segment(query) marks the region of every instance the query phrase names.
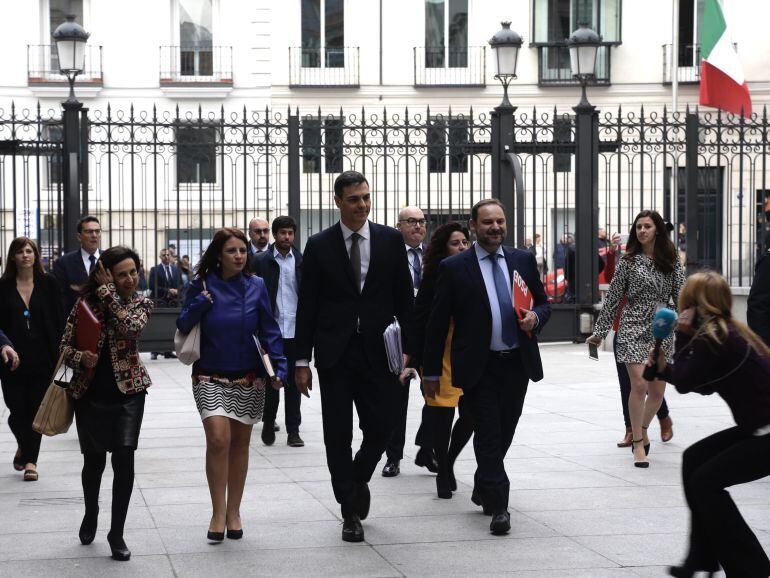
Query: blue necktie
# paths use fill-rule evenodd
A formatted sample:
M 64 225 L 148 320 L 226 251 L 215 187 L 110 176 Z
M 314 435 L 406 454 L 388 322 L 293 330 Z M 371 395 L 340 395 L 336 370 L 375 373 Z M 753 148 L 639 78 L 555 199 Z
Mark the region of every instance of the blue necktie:
M 503 256 L 496 253 L 488 256 L 492 263 L 493 276 L 502 323 L 502 341 L 511 348 L 517 345 L 518 341 L 516 331 L 516 316 L 514 312 L 510 291 L 507 285 L 503 271 L 499 263 L 498 257 L 502 258 Z
M 421 269 L 422 271 L 421 259 L 418 250 L 412 247 L 409 251 L 412 255 L 413 282 L 414 289 L 419 289 L 421 281 Z

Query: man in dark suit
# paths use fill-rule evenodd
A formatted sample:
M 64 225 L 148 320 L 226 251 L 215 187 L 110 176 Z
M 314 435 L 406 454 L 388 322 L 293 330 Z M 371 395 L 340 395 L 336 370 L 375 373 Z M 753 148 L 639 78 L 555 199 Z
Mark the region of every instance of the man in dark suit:
M 747 319 L 749 327 L 761 337 L 768 346 L 770 346 L 770 248 L 765 253 L 758 261 L 755 268 L 755 273 L 747 304 Z
M 521 413 L 529 380 L 539 381 L 543 376 L 536 335 L 549 319 L 550 310 L 532 253 L 501 245 L 507 234 L 504 207 L 495 199 L 484 199 L 473 206 L 469 226 L 478 238 L 472 249 L 446 259 L 440 264 L 432 311 L 427 324 L 423 365 L 423 386 L 428 396 L 435 396 L 442 367 L 444 345 L 451 319 L 454 323 L 451 357 L 453 385 L 462 389 L 474 420 L 474 448 L 477 464 L 472 500 L 484 508 L 485 513 L 494 515 L 489 530 L 497 535 L 510 531 L 510 516 L 507 509 L 510 486 L 503 461 L 510 445 Z M 522 319 L 517 319 L 513 306 L 512 287 L 516 272 L 524 280 L 534 300 L 534 308 L 525 311 Z
M 334 185 L 334 200 L 340 212 L 340 222 L 310 238 L 305 247 L 296 328 L 296 383 L 301 393 L 308 395 L 313 383 L 308 362 L 313 352 L 321 388 L 321 405 L 327 461 L 336 500 L 340 504 L 343 519 L 342 540 L 358 542 L 365 538 L 361 521 L 368 516 L 370 497 L 368 484 L 393 430 L 398 394 L 403 386 L 389 369 L 383 337 L 384 330 L 397 318 L 406 337 L 412 334 L 413 289 L 401 235 L 394 229 L 368 221 L 371 199 L 368 182 L 362 173 L 347 171 L 338 176 Z M 356 408 L 363 437 L 361 446 L 352 459 L 353 404 Z M 409 341 L 404 352 L 411 353 Z
M 422 277 L 422 264 L 425 248 L 423 241 L 427 232 L 425 215 L 418 206 L 408 206 L 400 209 L 396 229 L 401 233 L 410 269 L 413 290 L 415 297 L 419 289 Z M 409 382 L 399 391 L 399 403 L 396 416 L 396 425 L 386 449 L 387 460 L 381 474 L 385 477 L 394 477 L 400 474 L 400 461 L 403 457 L 405 443 L 409 393 Z M 431 416 L 429 411 L 423 410 L 422 419 L 417 433 L 416 444 L 420 447 L 415 458 L 415 464 L 435 473 L 438 468 L 433 452 Z
M 99 220 L 95 217 L 90 215 L 81 218 L 77 223 L 76 236 L 81 245 L 80 249 L 65 254 L 56 260 L 52 272 L 59 284 L 66 318 L 78 297 L 79 291 L 79 286 L 85 284 L 91 271 L 95 266 L 100 254 L 99 248 L 101 231 Z
M 176 307 L 180 305 L 181 299 L 180 292 L 183 287 L 181 272 L 172 262 L 172 256 L 169 247 L 164 247 L 159 254 L 161 262 L 150 269 L 148 280 L 151 298 L 155 301 L 156 307 L 163 308 Z M 163 351 L 164 358 L 171 359 L 176 358 L 176 354 L 172 351 Z M 151 360 L 156 360 L 159 352 L 152 351 Z
M 288 362 L 288 381 L 284 388 L 285 420 L 287 435 L 287 444 L 291 447 L 301 447 L 305 444 L 299 434 L 299 428 L 301 421 L 301 397 L 294 380 L 296 315 L 302 267 L 302 254 L 293 245 L 297 227 L 296 221 L 291 216 L 278 216 L 271 225 L 274 242 L 267 250 L 257 254 L 254 260 L 256 274 L 263 278 L 271 301 L 273 312 L 282 334 L 285 354 Z M 275 441 L 275 424 L 280 398 L 280 391 L 273 388 L 266 388 L 265 403 L 261 440 L 267 445 L 272 445 Z

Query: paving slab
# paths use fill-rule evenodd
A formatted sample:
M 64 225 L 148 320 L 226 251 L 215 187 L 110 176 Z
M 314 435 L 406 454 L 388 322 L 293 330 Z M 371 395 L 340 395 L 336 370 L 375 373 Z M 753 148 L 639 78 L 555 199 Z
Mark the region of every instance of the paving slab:
M 422 405 L 418 387 L 411 387 L 406 444 L 399 477 L 381 478 L 379 463 L 371 483 L 372 503 L 370 516 L 364 523 L 366 541 L 359 544 L 342 543 L 340 512 L 332 491 L 325 457 L 318 390 L 302 402 L 304 448 L 287 447 L 282 407 L 277 417 L 281 428 L 272 447 L 261 443 L 261 423 L 253 429 L 249 471 L 242 509 L 245 538 L 213 546 L 204 538 L 211 512 L 205 470 L 205 438 L 190 388 L 189 369 L 174 360 L 145 361 L 153 379 L 136 459 L 136 482 L 126 526 L 126 540 L 134 555 L 128 564 L 111 561 L 105 536 L 109 528 L 112 475 L 108 464 L 100 496 L 101 513 L 97 538 L 92 546 L 80 546 L 77 537 L 83 507 L 80 483 L 81 457 L 74 426 L 66 435 L 43 439 L 38 483 L 24 483 L 10 465 L 15 443 L 7 425 L 7 410 L 0 409 L 0 490 L 0 577 L 30 573 L 54 576 L 124 576 L 181 577 L 238 576 L 400 576 L 503 575 L 533 578 L 582 577 L 591 578 L 662 577 L 668 565 L 680 562 L 685 554 L 689 517 L 681 487 L 681 453 L 690 444 L 733 423 L 727 406 L 717 397 L 681 396 L 669 387 L 667 395 L 676 434 L 671 442 L 661 444 L 657 424 L 651 427 L 652 450 L 649 470 L 634 469 L 630 450 L 615 447 L 624 431 L 614 364 L 610 355 L 602 355 L 598 364 L 586 360 L 583 345 L 543 345 L 544 380 L 530 386 L 524 412 L 505 463 L 511 483 L 510 505 L 513 529 L 506 537 L 495 537 L 488 532 L 489 520 L 470 500 L 475 462 L 471 441 L 454 464 L 459 488 L 450 501 L 436 497 L 435 476 L 413 463 L 417 448 L 413 445 Z M 730 493 L 765 547 L 770 550 L 770 479 L 731 488 Z M 361 432 L 354 429 L 354 447 L 360 442 Z

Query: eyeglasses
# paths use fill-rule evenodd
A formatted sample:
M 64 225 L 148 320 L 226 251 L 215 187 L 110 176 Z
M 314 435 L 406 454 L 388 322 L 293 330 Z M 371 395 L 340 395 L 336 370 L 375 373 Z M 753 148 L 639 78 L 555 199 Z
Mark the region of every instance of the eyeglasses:
M 270 230 L 269 228 L 266 228 L 262 229 L 250 229 L 250 232 L 255 233 L 267 234 L 271 231 Z
M 421 219 L 410 218 L 406 219 L 401 219 L 400 222 L 402 222 L 406 223 L 410 226 L 414 226 L 418 225 L 421 227 L 426 225 L 426 219 Z

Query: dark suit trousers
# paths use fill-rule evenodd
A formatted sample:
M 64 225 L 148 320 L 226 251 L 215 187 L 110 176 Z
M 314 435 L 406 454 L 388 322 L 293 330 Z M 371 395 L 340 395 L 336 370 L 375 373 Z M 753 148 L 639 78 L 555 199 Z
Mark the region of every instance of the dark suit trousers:
M 770 561 L 756 537 L 742 517 L 726 488 L 762 478 L 770 474 L 770 434 L 758 437 L 734 427 L 709 436 L 691 446 L 683 453 L 682 470 L 684 490 L 691 513 L 690 549 L 687 560 L 688 565 L 696 569 L 716 570 L 718 561 L 728 577 L 765 578 L 770 574 Z
M 8 424 L 16 440 L 21 452 L 20 457 L 20 462 L 37 464 L 41 442 L 41 435 L 32 429 L 32 424 L 49 384 L 50 376 L 47 372 L 28 374 L 5 374 L 2 380 L 2 390 L 5 403 L 9 410 Z
M 358 486 L 370 480 L 392 434 L 398 393 L 401 386 L 396 376 L 385 370 L 373 370 L 367 361 L 359 339 L 354 336 L 350 341 L 340 361 L 332 368 L 318 369 L 321 395 L 323 430 L 327 461 L 336 500 L 340 504 L 343 516 L 354 513 Z M 359 426 L 363 434 L 363 440 L 356 454 L 352 457 L 353 421 L 353 408 L 354 404 L 359 418 Z
M 398 461 L 403 459 L 403 452 L 405 445 L 408 405 L 410 390 L 409 384 L 402 387 L 398 394 L 398 399 L 395 418 L 396 420 L 395 428 L 386 448 L 386 456 L 389 461 Z M 415 444 L 421 448 L 429 450 L 433 448 L 432 433 L 432 413 L 428 410 L 429 406 L 423 405 L 421 422 L 416 435 Z
M 463 391 L 474 422 L 474 437 L 473 442 L 477 465 L 475 480 L 475 487 L 485 506 L 495 512 L 504 511 L 508 505 L 510 484 L 504 468 L 504 458 L 512 442 L 516 427 L 521 414 L 529 380 L 521 360 L 520 353 L 516 350 L 508 358 L 497 358 L 490 353 L 483 375 L 477 384 L 472 388 Z M 473 363 L 484 363 L 482 359 Z
M 296 360 L 294 339 L 283 339 L 284 353 L 287 358 L 288 366 L 288 373 L 287 382 L 282 389 L 284 393 L 284 409 L 286 430 L 288 434 L 298 434 L 301 421 L 301 395 L 296 386 L 294 378 L 294 368 Z M 280 397 L 280 391 L 267 386 L 263 418 L 263 422 L 272 422 L 276 420 Z

